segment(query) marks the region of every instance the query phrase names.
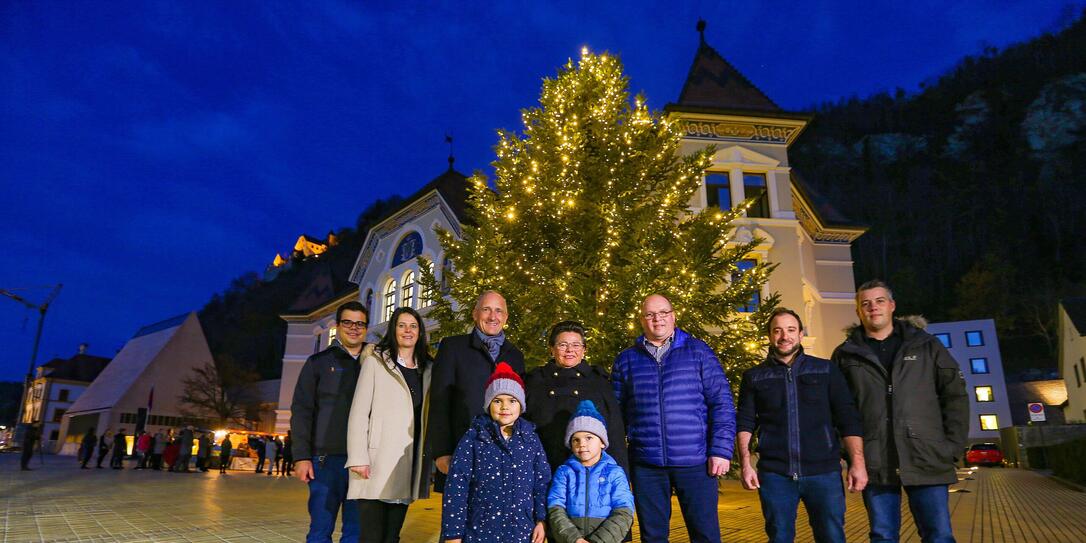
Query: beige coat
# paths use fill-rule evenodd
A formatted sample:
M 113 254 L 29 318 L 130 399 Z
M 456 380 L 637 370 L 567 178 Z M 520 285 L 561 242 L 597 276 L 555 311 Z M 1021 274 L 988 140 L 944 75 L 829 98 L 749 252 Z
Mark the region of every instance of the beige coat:
M 370 476 L 367 480 L 350 471 L 349 477 L 348 499 L 412 500 L 427 497 L 432 464 L 421 444 L 425 443 L 431 372 L 430 362 L 422 366 L 423 401 L 421 421 L 420 446 L 414 444 L 415 431 L 412 401 L 407 384 L 396 365 L 386 353 L 371 352 L 363 360 L 349 417 L 347 437 L 348 456 L 346 466 L 370 466 Z

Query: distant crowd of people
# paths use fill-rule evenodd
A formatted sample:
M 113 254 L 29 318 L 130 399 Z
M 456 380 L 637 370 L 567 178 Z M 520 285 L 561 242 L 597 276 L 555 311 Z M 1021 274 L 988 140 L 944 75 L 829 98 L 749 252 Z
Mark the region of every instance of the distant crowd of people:
M 214 432 L 200 431 L 190 426 L 152 433 L 140 431 L 135 435 L 132 454 L 128 455 L 128 437 L 123 427 L 114 432 L 108 429 L 99 436 L 93 428 L 89 428 L 83 436 L 77 458 L 82 469 L 90 469 L 89 464 L 93 461 L 96 469 L 105 469 L 103 463 L 109 458 L 108 468 L 124 470 L 126 458 L 135 460 L 135 470 L 150 470 L 188 473 L 196 471 L 207 472 L 215 468 L 222 474 L 231 468 L 234 458 L 256 456 L 255 472 L 271 475 L 290 476 L 292 472 L 291 437 L 290 431 L 285 437 L 255 435 L 249 437 L 235 449 L 229 433 L 223 436 L 216 445 Z M 196 449 L 194 462 L 193 448 L 194 444 Z

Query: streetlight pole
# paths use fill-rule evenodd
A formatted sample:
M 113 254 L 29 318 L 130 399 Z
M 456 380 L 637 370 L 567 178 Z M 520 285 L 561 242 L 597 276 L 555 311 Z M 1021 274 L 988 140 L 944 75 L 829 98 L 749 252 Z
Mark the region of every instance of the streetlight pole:
M 27 426 L 22 422 L 25 411 L 26 405 L 30 398 L 33 375 L 42 334 L 45 315 L 50 305 L 59 293 L 63 285 L 58 283 L 43 304 L 36 305 L 5 289 L 0 289 L 0 293 L 32 309 L 36 309 L 39 313 L 39 317 L 31 356 L 27 373 L 24 380 L 24 389 L 16 420 L 16 440 L 20 440 Z

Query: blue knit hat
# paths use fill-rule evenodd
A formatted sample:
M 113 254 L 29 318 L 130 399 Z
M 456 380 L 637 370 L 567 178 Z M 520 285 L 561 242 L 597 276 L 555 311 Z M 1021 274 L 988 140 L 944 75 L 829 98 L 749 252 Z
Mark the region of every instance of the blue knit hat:
M 582 400 L 578 405 L 576 410 L 568 422 L 565 437 L 565 443 L 567 447 L 571 446 L 570 442 L 574 433 L 583 431 L 591 433 L 595 435 L 602 441 L 604 448 L 608 448 L 608 443 L 606 422 L 591 400 Z

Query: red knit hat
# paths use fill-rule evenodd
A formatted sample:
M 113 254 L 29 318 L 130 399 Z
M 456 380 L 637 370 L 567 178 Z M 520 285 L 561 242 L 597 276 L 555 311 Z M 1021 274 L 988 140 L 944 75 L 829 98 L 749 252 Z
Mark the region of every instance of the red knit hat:
M 526 409 L 525 394 L 525 389 L 523 379 L 505 362 L 499 362 L 487 382 L 484 394 L 484 410 L 489 411 L 489 406 L 494 397 L 501 394 L 506 394 L 514 397 L 521 403 L 521 413 Z

